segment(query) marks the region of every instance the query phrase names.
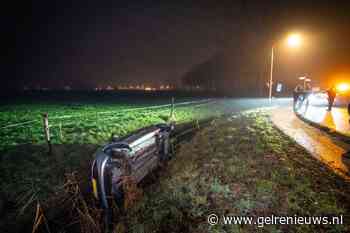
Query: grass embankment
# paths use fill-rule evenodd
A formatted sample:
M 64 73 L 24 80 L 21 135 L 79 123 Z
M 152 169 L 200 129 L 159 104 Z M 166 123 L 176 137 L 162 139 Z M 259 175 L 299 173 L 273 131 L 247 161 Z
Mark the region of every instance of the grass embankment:
M 47 146 L 33 145 L 23 145 L 8 151 L 0 156 L 0 169 L 1 173 L 0 178 L 0 232 L 32 232 L 32 228 L 37 209 L 39 203 L 44 214 L 45 218 L 40 220 L 40 226 L 46 232 L 45 223 L 50 222 L 51 230 L 54 228 L 58 229 L 67 228 L 67 218 L 71 218 L 69 223 L 77 222 L 76 207 L 73 203 L 77 201 L 77 194 L 71 193 L 72 179 L 74 175 L 74 182 L 79 182 L 80 190 L 79 194 L 85 194 L 88 189 L 90 167 L 93 153 L 97 150 L 97 145 L 54 145 L 52 155 L 47 155 Z
M 262 112 L 253 112 L 214 121 L 209 127 L 203 129 L 189 142 L 182 145 L 179 152 L 169 166 L 163 173 L 159 181 L 146 188 L 143 199 L 131 209 L 117 226 L 118 229 L 125 229 L 129 232 L 311 232 L 350 232 L 350 184 L 344 181 L 283 134 L 273 127 L 266 114 Z M 227 225 L 219 224 L 211 227 L 207 222 L 207 216 L 213 213 L 220 215 L 247 216 L 257 217 L 262 216 L 336 216 L 343 215 L 344 225 L 266 225 L 260 228 L 255 225 Z

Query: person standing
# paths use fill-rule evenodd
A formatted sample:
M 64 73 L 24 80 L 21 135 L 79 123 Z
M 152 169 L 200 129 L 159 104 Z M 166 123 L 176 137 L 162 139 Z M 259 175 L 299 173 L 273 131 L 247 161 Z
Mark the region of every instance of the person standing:
M 295 111 L 296 109 L 297 102 L 299 98 L 299 97 L 301 94 L 303 90 L 303 89 L 301 85 L 297 85 L 294 90 L 293 93 L 293 106 Z
M 305 85 L 304 94 L 303 101 L 309 101 L 308 98 L 309 96 L 312 92 L 312 87 L 310 83 L 311 82 L 307 82 Z
M 305 85 L 305 91 L 310 93 L 312 91 L 312 87 L 310 83 L 311 82 L 307 82 Z
M 331 111 L 336 95 L 336 90 L 335 86 L 333 86 L 327 90 L 328 100 L 328 107 L 327 111 Z

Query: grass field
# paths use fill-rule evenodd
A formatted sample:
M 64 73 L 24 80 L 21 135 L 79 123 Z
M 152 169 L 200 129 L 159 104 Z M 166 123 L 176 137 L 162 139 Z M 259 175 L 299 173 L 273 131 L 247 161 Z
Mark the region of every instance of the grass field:
M 149 101 L 126 102 L 115 103 L 111 102 L 107 103 L 87 103 L 81 104 L 77 103 L 73 104 L 68 103 L 34 104 L 19 104 L 4 106 L 0 107 L 0 151 L 10 146 L 14 146 L 22 144 L 40 144 L 44 143 L 44 138 L 42 114 L 47 112 L 49 116 L 50 131 L 52 143 L 57 144 L 100 144 L 104 143 L 110 139 L 112 134 L 122 136 L 137 129 L 151 124 L 160 123 L 167 121 L 170 115 L 170 104 L 171 100 L 165 98 L 160 101 L 155 102 Z M 182 98 L 176 99 L 175 106 L 175 116 L 177 122 L 182 122 L 214 116 L 221 114 L 224 106 L 220 105 L 213 105 L 209 108 L 210 103 L 202 102 L 198 99 Z

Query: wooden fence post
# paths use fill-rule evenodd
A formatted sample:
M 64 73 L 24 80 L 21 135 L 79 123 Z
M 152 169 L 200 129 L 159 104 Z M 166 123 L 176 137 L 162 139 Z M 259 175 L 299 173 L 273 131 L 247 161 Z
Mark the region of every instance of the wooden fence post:
M 44 129 L 45 137 L 46 140 L 48 145 L 49 151 L 48 153 L 51 155 L 52 151 L 52 147 L 50 139 L 49 125 L 48 118 L 48 113 L 44 113 L 43 116 Z
M 63 140 L 63 135 L 62 128 L 62 124 L 60 121 L 59 126 L 60 141 L 62 142 Z
M 174 97 L 172 97 L 171 102 L 171 110 L 170 114 L 169 121 L 170 122 L 174 120 Z
M 200 125 L 198 119 L 196 119 L 196 127 L 198 131 L 200 129 Z

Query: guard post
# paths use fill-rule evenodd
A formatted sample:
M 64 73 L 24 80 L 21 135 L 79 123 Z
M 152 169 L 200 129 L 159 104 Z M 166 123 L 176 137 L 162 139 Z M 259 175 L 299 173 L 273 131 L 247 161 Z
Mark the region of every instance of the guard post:
M 50 156 L 52 153 L 52 146 L 50 138 L 49 124 L 48 119 L 48 113 L 44 113 L 42 114 L 43 118 L 44 130 L 45 137 L 46 143 L 47 141 L 49 151 L 48 152 Z

